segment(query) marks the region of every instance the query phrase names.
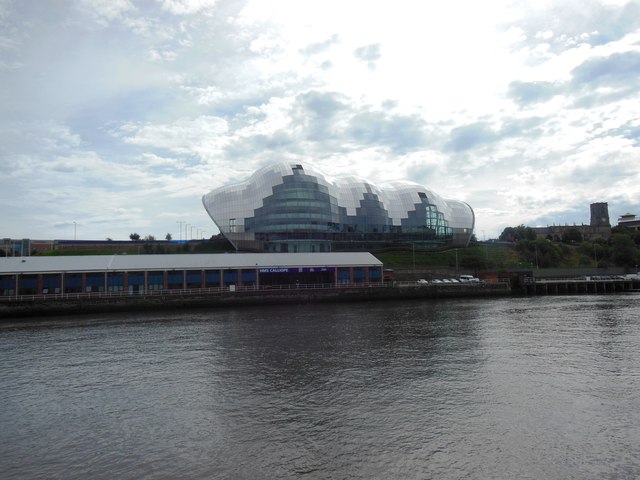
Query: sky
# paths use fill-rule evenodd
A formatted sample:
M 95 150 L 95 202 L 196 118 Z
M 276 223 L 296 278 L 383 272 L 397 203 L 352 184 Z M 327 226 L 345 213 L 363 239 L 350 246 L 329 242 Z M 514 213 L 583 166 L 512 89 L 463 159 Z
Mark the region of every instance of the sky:
M 354 0 L 0 0 L 0 238 L 128 240 L 131 233 L 163 239 L 169 233 L 176 239 L 208 237 L 219 232 L 202 207 L 201 197 L 214 188 L 243 180 L 255 170 L 277 160 L 310 161 L 329 176 L 357 175 L 379 185 L 392 180 L 414 181 L 443 196 L 468 202 L 475 211 L 477 239 L 497 238 L 505 227 L 589 224 L 591 202 L 608 202 L 612 225 L 624 213 L 640 214 L 640 1 L 554 1 L 452 0 L 437 2 Z

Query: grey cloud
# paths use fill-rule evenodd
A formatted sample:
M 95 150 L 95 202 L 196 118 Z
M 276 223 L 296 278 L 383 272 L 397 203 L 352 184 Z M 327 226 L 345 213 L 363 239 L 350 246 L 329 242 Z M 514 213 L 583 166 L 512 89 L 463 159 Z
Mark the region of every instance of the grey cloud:
M 596 106 L 619 101 L 639 91 L 640 87 L 637 80 L 640 75 L 640 52 L 632 52 L 616 53 L 606 57 L 591 58 L 571 71 L 573 77 L 568 86 L 577 97 L 573 105 L 576 108 L 590 108 Z M 608 87 L 607 92 L 599 92 L 598 87 Z
M 632 52 L 616 53 L 608 57 L 591 58 L 571 71 L 573 78 L 571 83 L 576 86 L 585 84 L 601 86 L 600 85 L 614 86 L 631 82 L 636 82 L 640 73 L 640 52 L 630 51 Z
M 472 124 L 455 128 L 451 132 L 449 141 L 445 145 L 445 151 L 451 151 L 458 152 L 468 150 L 484 144 L 494 142 L 499 136 L 490 127 L 488 123 L 482 122 Z
M 292 129 L 275 133 L 268 136 L 256 135 L 232 142 L 226 149 L 227 155 L 232 158 L 240 158 L 250 156 L 261 156 L 263 152 L 285 152 L 291 155 L 309 153 L 301 149 L 315 148 L 304 141 L 313 142 L 324 150 L 340 151 L 345 148 L 365 148 L 369 146 L 379 146 L 386 147 L 396 154 L 402 154 L 424 148 L 428 141 L 428 133 L 423 119 L 417 115 L 394 115 L 381 110 L 374 110 L 369 107 L 358 110 L 348 103 L 343 95 L 333 92 L 310 91 L 298 96 L 291 113 Z
M 237 139 L 225 148 L 226 157 L 232 160 L 241 160 L 245 161 L 249 158 L 253 159 L 265 156 L 271 159 L 274 152 L 287 153 L 287 154 L 294 153 L 297 149 L 296 139 L 286 132 L 282 131 L 278 131 L 270 135 L 255 135 L 249 138 L 244 138 Z
M 532 138 L 539 137 L 542 133 L 542 125 L 545 123 L 546 119 L 539 117 L 528 117 L 530 118 L 508 120 L 504 122 L 503 126 L 497 135 L 500 139 L 516 137 L 523 137 Z
M 575 108 L 586 109 L 593 108 L 623 100 L 632 95 L 637 91 L 637 87 L 633 86 L 630 86 L 613 92 L 601 93 L 596 92 L 584 94 L 576 98 L 571 107 Z
M 368 111 L 357 114 L 351 118 L 348 133 L 354 140 L 366 144 L 388 145 L 395 153 L 402 154 L 423 147 L 426 143 L 426 135 L 424 129 L 424 121 L 418 116 L 387 115 L 380 111 Z
M 380 44 L 371 44 L 366 46 L 360 47 L 354 51 L 354 55 L 359 59 L 363 61 L 373 61 L 377 60 L 381 57 L 380 48 Z
M 572 78 L 569 82 L 562 84 L 546 82 L 528 82 L 514 81 L 509 86 L 507 96 L 520 106 L 532 105 L 550 100 L 556 95 L 563 94 L 575 97 L 572 107 L 577 108 L 590 108 L 624 99 L 640 90 L 640 86 L 637 81 L 640 76 L 640 51 L 619 52 L 606 57 L 595 57 L 584 62 L 571 71 Z M 609 87 L 607 92 L 596 91 L 603 86 Z
M 305 107 L 305 109 L 313 115 L 319 118 L 325 118 L 329 119 L 338 112 L 347 108 L 347 106 L 344 102 L 345 97 L 336 93 L 327 93 L 315 91 L 310 91 L 299 96 L 300 103 Z
M 449 140 L 444 146 L 445 151 L 461 152 L 492 143 L 508 138 L 519 137 L 526 137 L 531 138 L 540 136 L 545 119 L 540 117 L 532 117 L 523 119 L 504 119 L 502 128 L 498 130 L 494 130 L 488 122 L 479 122 L 455 128 L 451 131 Z
M 560 2 L 551 2 L 549 7 L 543 10 L 532 8 L 529 2 L 521 1 L 517 4 L 519 10 L 523 12 L 524 21 L 506 27 L 516 26 L 523 29 L 527 37 L 522 46 L 536 47 L 530 43 L 535 42 L 549 45 L 549 50 L 554 53 L 558 53 L 584 43 L 594 46 L 601 45 L 621 39 L 627 34 L 640 28 L 640 2 L 636 0 L 630 1 L 623 5 L 604 5 L 600 2 L 595 0 L 573 0 Z M 540 32 L 548 32 L 554 35 L 550 38 L 541 38 L 537 36 Z
M 515 102 L 522 106 L 530 105 L 540 103 L 549 100 L 554 96 L 561 92 L 561 90 L 558 85 L 548 82 L 528 82 L 514 81 L 509 85 L 508 96 Z
M 301 53 L 309 55 L 314 55 L 323 52 L 327 50 L 332 46 L 339 43 L 339 37 L 336 33 L 325 40 L 324 41 L 310 44 L 308 46 L 301 50 Z
M 618 128 L 607 131 L 603 136 L 623 137 L 633 141 L 636 146 L 640 146 L 640 126 L 630 124 L 626 124 Z
M 364 62 L 367 62 L 368 67 L 371 69 L 375 69 L 375 62 L 381 58 L 381 53 L 380 44 L 377 43 L 364 46 L 357 48 L 354 52 L 354 56 L 358 59 Z
M 326 92 L 310 91 L 298 96 L 297 101 L 297 111 L 294 116 L 298 122 L 306 127 L 306 132 L 310 140 L 318 140 L 329 139 L 335 136 L 334 128 L 335 124 L 334 119 L 338 114 L 349 109 L 344 96 L 336 93 Z

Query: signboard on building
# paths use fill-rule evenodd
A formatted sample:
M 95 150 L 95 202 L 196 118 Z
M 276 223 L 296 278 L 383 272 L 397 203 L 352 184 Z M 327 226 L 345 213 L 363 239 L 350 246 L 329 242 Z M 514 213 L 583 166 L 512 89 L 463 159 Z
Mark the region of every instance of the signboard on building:
M 316 273 L 335 272 L 335 267 L 295 267 L 291 268 L 283 267 L 271 267 L 267 268 L 263 268 L 259 269 L 259 274 L 271 274 L 278 273 L 276 274 L 287 273 Z

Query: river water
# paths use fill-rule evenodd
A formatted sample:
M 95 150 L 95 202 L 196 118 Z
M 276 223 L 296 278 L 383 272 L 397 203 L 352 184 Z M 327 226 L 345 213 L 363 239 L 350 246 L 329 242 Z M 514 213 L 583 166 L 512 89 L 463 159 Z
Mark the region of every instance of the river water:
M 640 479 L 640 293 L 599 296 L 572 296 L 281 306 L 139 314 L 98 315 L 0 324 L 0 476 L 4 479 L 177 479 L 397 478 L 420 479 Z

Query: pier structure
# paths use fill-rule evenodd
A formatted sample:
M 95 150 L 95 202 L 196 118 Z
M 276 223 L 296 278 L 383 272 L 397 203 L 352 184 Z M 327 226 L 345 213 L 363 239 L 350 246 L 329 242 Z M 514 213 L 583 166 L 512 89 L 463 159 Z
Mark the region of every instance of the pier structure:
M 522 294 L 529 295 L 550 295 L 573 294 L 596 294 L 611 293 L 633 291 L 640 291 L 640 278 L 627 278 L 619 276 L 599 276 L 597 277 L 561 278 L 549 279 L 532 279 L 521 284 L 517 290 Z

